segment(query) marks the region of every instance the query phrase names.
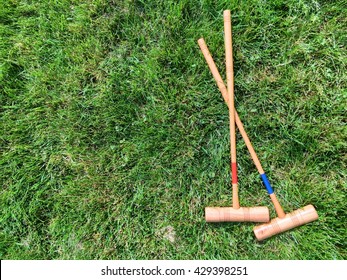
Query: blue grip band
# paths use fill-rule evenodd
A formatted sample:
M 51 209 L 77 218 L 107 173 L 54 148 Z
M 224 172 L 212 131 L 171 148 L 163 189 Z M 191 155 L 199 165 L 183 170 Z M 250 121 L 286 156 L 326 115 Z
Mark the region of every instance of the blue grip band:
M 265 187 L 266 187 L 268 194 L 272 194 L 274 192 L 267 177 L 265 173 L 264 174 L 260 174 L 260 175 Z

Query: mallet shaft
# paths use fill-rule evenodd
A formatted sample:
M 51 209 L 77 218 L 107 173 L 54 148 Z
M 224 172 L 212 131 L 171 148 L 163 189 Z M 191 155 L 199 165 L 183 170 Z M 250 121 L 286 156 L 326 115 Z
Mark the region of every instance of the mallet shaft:
M 232 42 L 231 17 L 230 10 L 224 10 L 224 33 L 226 65 L 227 85 L 228 99 L 230 127 L 230 150 L 231 166 L 233 197 L 233 208 L 237 209 L 240 208 L 238 194 L 237 166 L 236 159 L 236 141 L 235 124 L 234 101 L 234 80 L 233 65 Z

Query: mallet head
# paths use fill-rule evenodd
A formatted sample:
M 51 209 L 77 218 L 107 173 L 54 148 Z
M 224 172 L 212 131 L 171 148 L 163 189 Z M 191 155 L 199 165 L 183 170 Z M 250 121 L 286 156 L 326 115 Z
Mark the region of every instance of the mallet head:
M 273 219 L 268 223 L 256 226 L 253 231 L 256 237 L 259 241 L 263 240 L 277 234 L 288 230 L 305 224 L 318 219 L 318 215 L 316 210 L 312 205 L 308 205 L 304 207 L 292 212 L 287 214 L 282 218 L 278 218 Z
M 269 211 L 267 207 L 241 207 L 237 209 L 230 207 L 205 207 L 205 220 L 208 222 L 267 222 L 270 220 Z

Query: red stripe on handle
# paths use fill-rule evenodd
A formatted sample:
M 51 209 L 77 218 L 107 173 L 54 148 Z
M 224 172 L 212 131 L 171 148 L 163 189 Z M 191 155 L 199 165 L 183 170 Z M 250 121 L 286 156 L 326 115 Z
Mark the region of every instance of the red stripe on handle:
M 232 182 L 233 184 L 237 184 L 238 183 L 237 172 L 237 163 L 232 163 L 231 168 L 232 166 L 231 170 L 232 168 Z

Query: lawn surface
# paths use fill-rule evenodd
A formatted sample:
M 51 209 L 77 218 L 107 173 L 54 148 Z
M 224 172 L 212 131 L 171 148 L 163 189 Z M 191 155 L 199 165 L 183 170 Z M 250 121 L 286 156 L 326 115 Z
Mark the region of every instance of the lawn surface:
M 346 129 L 347 79 L 347 1 L 187 1 L 48 1 L 0 0 L 0 259 L 346 259 L 346 225 L 347 133 Z M 199 38 L 204 37 L 221 73 L 225 78 L 223 24 L 223 12 L 226 8 L 232 10 L 236 108 L 280 201 L 287 213 L 311 203 L 317 208 L 319 220 L 258 243 L 252 231 L 254 223 L 207 224 L 204 219 L 204 206 L 228 206 L 231 202 L 228 111 L 197 44 Z M 241 206 L 263 205 L 270 208 L 271 218 L 275 213 L 242 139 L 238 133 L 237 146 Z

